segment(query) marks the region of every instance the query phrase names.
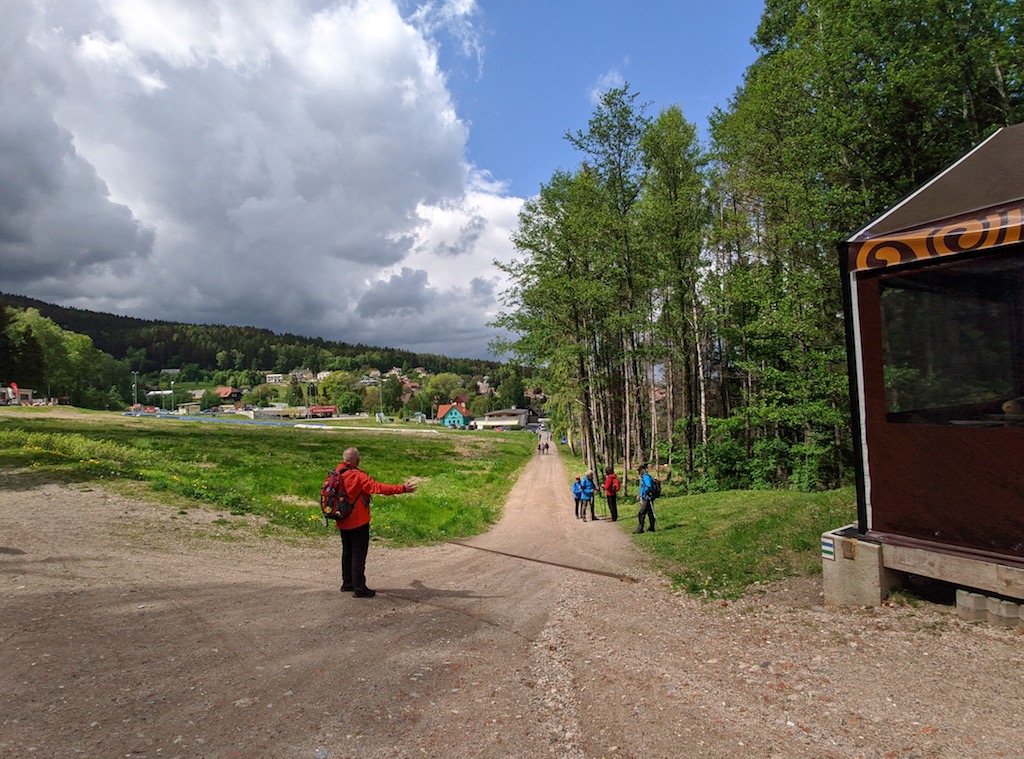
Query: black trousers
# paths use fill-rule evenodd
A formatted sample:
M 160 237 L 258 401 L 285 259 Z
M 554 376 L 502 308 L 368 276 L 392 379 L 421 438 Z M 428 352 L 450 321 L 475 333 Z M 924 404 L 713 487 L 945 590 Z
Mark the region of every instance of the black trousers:
M 339 530 L 342 544 L 342 588 L 356 590 L 366 590 L 365 565 L 369 544 L 369 523 L 356 528 L 347 530 Z
M 618 512 L 617 511 L 617 494 L 607 495 L 607 502 L 612 522 L 613 521 L 617 521 Z

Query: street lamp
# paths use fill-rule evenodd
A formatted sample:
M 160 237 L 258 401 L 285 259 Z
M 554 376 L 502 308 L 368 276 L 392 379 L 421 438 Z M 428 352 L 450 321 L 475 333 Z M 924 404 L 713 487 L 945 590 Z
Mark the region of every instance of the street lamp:
M 138 405 L 138 371 L 133 371 L 133 386 L 132 384 L 133 392 L 133 405 L 136 406 Z

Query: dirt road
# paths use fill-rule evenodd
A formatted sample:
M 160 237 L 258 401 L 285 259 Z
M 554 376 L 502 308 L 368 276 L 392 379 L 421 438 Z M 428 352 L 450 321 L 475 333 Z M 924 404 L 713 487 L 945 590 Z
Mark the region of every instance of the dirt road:
M 405 551 L 372 544 L 366 574 L 378 597 L 360 600 L 339 592 L 339 544 L 262 538 L 256 520 L 189 508 L 187 513 L 83 486 L 38 485 L 26 475 L 5 475 L 0 485 L 0 754 L 4 757 L 501 757 L 912 757 L 1024 756 L 1024 636 L 1017 632 L 963 624 L 945 607 L 825 610 L 814 582 L 791 582 L 731 604 L 708 604 L 671 593 L 632 546 L 627 525 L 575 520 L 560 457 L 535 456 L 519 479 L 497 528 L 465 543 Z M 77 516 L 54 516 L 73 501 Z

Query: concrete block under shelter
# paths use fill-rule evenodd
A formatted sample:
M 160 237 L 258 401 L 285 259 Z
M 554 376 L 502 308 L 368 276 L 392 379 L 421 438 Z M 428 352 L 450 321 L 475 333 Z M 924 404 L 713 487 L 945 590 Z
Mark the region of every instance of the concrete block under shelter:
M 964 589 L 958 589 L 956 595 L 956 605 L 958 614 L 964 621 L 983 621 L 997 627 L 1017 627 L 1024 626 L 1024 605 L 1011 600 L 1003 599 Z
M 982 594 L 966 590 L 961 588 L 956 590 L 956 605 L 958 614 L 960 618 L 966 621 L 987 621 L 988 615 L 988 597 Z
M 881 604 L 892 591 L 902 586 L 902 578 L 900 574 L 886 568 L 883 562 L 883 548 L 881 544 L 863 540 L 855 536 L 855 524 L 822 534 L 823 591 L 825 604 L 837 606 L 875 606 Z

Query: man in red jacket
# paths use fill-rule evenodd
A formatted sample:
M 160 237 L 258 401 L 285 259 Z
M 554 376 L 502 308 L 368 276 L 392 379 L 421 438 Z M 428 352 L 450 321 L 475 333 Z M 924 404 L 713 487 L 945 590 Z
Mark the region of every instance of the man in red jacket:
M 617 521 L 617 494 L 620 489 L 620 483 L 611 466 L 606 467 L 606 477 L 603 484 L 603 488 L 607 501 L 611 517 L 611 521 Z
M 372 598 L 376 592 L 365 585 L 365 564 L 369 542 L 370 500 L 372 494 L 391 495 L 415 492 L 417 486 L 412 481 L 397 485 L 378 483 L 359 468 L 360 456 L 358 449 L 351 447 L 343 452 L 343 462 L 337 467 L 342 474 L 342 482 L 350 502 L 354 504 L 351 512 L 344 518 L 337 521 L 342 543 L 342 580 L 341 591 L 351 591 L 355 597 Z

